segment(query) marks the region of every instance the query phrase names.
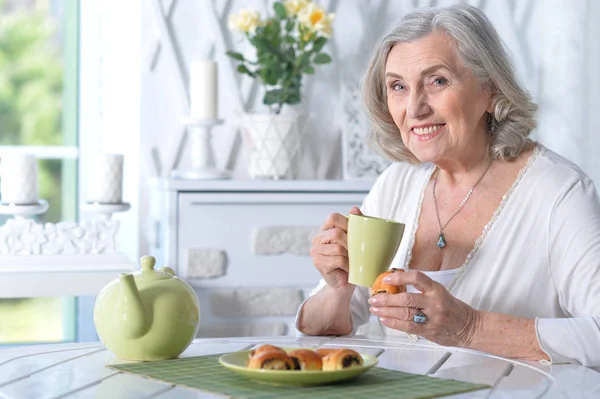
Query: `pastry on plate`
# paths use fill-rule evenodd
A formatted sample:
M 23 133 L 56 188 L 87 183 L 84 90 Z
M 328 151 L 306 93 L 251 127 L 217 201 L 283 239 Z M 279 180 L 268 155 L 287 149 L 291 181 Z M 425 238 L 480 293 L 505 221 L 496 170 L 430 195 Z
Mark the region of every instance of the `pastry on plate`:
M 371 296 L 373 296 L 382 293 L 393 294 L 397 294 L 402 292 L 406 292 L 406 286 L 398 286 L 385 283 L 383 280 L 385 277 L 393 273 L 400 272 L 404 272 L 403 269 L 392 268 L 387 271 L 380 274 L 375 281 L 372 286 L 371 291 Z
M 265 344 L 258 346 L 255 350 L 251 350 L 249 354 L 249 358 L 253 356 L 261 353 L 274 351 L 279 352 L 286 354 L 286 352 L 282 349 L 276 346 L 268 344 Z
M 318 370 L 322 369 L 322 362 L 321 358 L 315 351 L 308 349 L 298 349 L 288 353 L 288 355 L 292 360 L 295 364 L 297 370 Z
M 316 353 L 322 358 L 323 358 L 339 349 L 337 348 L 320 348 L 316 350 Z
M 275 351 L 265 351 L 251 356 L 248 362 L 248 367 L 255 369 L 284 370 L 295 370 L 295 364 L 289 356 L 285 352 Z
M 364 362 L 362 358 L 359 353 L 351 349 L 344 348 L 340 348 L 326 356 L 322 359 L 323 365 L 323 371 L 329 371 L 340 370 L 352 367 L 358 367 L 362 366 Z

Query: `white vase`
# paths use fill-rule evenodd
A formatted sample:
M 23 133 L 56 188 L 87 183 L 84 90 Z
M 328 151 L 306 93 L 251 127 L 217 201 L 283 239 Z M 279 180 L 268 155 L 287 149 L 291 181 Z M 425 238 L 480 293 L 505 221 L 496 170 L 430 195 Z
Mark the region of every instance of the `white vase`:
M 301 145 L 299 122 L 300 113 L 295 112 L 288 114 L 248 113 L 242 114 L 242 124 L 245 140 L 250 147 L 249 166 L 249 175 L 256 179 L 275 179 L 294 178 L 297 172 L 296 167 Z

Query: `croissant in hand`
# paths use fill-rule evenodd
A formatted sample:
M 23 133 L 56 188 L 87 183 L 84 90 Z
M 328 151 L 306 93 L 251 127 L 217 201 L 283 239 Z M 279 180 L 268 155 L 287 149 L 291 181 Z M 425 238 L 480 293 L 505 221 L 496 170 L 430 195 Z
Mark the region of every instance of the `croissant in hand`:
M 360 354 L 355 351 L 351 349 L 341 348 L 328 355 L 322 359 L 323 365 L 323 371 L 329 371 L 340 370 L 352 367 L 362 366 L 364 362 Z
M 372 286 L 371 291 L 371 296 L 373 296 L 382 293 L 393 294 L 397 294 L 402 292 L 406 292 L 406 286 L 398 286 L 385 283 L 383 280 L 385 277 L 393 273 L 400 272 L 405 272 L 401 269 L 392 268 L 387 271 L 380 274 L 375 281 Z

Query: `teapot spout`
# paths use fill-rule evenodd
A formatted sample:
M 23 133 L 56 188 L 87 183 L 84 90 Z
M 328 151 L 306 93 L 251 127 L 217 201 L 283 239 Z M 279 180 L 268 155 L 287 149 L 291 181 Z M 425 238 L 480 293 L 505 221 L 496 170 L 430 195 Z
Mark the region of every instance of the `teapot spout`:
M 120 276 L 120 295 L 119 300 L 118 323 L 124 336 L 131 339 L 138 338 L 146 334 L 149 329 L 150 323 L 149 316 L 143 303 L 133 275 L 128 273 L 122 273 Z

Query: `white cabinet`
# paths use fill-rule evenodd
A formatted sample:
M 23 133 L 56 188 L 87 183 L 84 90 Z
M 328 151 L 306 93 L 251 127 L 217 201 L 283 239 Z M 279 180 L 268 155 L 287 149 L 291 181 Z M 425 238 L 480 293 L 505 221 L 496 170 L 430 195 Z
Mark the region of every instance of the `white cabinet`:
M 298 304 L 316 284 L 320 277 L 308 255 L 311 239 L 331 212 L 347 213 L 352 206 L 360 206 L 371 185 L 369 182 L 323 181 L 197 181 L 158 180 L 154 182 L 151 203 L 152 220 L 148 230 L 152 243 L 152 254 L 157 257 L 159 265 L 168 265 L 195 287 L 201 301 L 201 334 L 206 336 L 262 333 L 292 333 L 290 326 Z

